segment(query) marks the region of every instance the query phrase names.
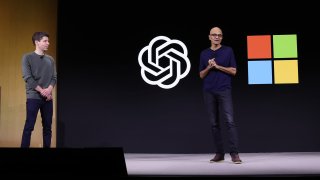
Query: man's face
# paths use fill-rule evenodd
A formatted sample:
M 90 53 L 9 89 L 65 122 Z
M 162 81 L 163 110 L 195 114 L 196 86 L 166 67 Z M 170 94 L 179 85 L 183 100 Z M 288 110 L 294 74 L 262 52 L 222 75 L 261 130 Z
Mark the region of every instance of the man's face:
M 218 28 L 214 28 L 212 29 L 211 30 L 209 36 L 209 40 L 213 43 L 211 44 L 216 44 L 216 45 L 220 44 L 223 38 L 223 36 L 222 31 Z
M 38 48 L 43 51 L 47 51 L 50 43 L 49 42 L 49 38 L 45 36 L 39 41 L 35 41 Z

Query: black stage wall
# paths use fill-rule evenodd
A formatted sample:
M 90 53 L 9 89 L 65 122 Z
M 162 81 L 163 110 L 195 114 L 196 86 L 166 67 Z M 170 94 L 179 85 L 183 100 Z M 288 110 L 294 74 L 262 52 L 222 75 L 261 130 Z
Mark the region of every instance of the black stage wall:
M 58 99 L 57 147 L 123 147 L 125 152 L 138 153 L 208 153 L 213 151 L 212 137 L 202 97 L 202 86 L 198 71 L 199 55 L 202 49 L 209 47 L 208 32 L 214 26 L 220 26 L 224 33 L 223 44 L 233 47 L 237 59 L 238 73 L 233 80 L 233 92 L 235 115 L 235 120 L 238 125 L 241 152 L 278 152 L 301 151 L 320 151 L 319 130 L 320 123 L 318 114 L 320 95 L 319 77 L 316 64 L 319 58 L 317 43 L 320 39 L 315 25 L 318 12 L 315 5 L 289 4 L 279 4 L 270 0 L 249 5 L 243 1 L 238 3 L 228 2 L 222 3 L 215 1 L 193 1 L 181 3 L 169 1 L 131 2 L 120 2 L 110 4 L 93 0 L 74 4 L 67 1 L 59 1 L 58 34 Z M 267 35 L 297 34 L 299 84 L 272 84 L 248 85 L 247 35 Z M 146 83 L 141 76 L 141 67 L 138 62 L 139 53 L 156 36 L 163 36 L 183 42 L 187 48 L 191 71 L 172 88 L 166 89 Z

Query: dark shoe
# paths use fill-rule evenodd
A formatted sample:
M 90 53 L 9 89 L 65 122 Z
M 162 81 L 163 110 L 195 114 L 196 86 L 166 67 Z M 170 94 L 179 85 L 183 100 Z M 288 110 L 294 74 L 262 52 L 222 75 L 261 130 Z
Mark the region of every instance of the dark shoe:
M 242 162 L 242 161 L 239 156 L 238 154 L 230 154 L 231 156 L 232 162 L 236 164 L 241 164 Z
M 210 160 L 210 163 L 216 162 L 220 162 L 224 160 L 224 154 L 216 154 L 213 159 Z

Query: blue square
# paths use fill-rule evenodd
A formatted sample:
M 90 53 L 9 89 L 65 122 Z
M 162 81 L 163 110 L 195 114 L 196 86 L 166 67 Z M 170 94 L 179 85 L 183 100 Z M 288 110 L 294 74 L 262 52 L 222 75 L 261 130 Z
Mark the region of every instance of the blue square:
M 257 61 L 248 61 L 248 84 L 272 84 L 272 61 L 270 60 L 261 60 Z

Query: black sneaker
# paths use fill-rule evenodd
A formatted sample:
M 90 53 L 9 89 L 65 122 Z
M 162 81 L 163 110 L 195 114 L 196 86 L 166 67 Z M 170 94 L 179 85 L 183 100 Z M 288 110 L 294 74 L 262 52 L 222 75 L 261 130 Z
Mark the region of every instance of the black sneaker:
M 242 162 L 242 161 L 237 153 L 230 154 L 231 156 L 232 162 L 236 164 L 241 164 Z
M 210 163 L 216 162 L 220 162 L 224 160 L 224 154 L 216 154 L 213 159 L 210 160 Z

